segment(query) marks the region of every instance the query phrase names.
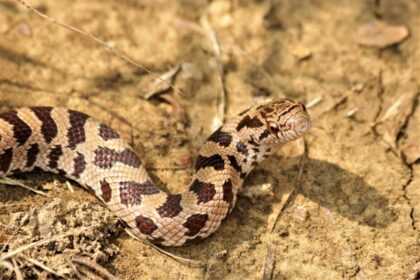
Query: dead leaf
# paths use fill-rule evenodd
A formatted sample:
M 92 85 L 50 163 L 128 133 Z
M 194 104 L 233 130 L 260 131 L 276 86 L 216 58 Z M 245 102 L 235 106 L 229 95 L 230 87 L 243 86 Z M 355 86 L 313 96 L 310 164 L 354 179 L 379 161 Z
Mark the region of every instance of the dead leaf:
M 389 144 L 391 147 L 395 148 L 398 135 L 405 124 L 410 113 L 413 107 L 414 100 L 417 93 L 415 89 L 407 89 L 407 91 L 401 93 L 399 98 L 393 102 L 385 112 L 381 118 L 377 121 L 376 126 L 376 131 L 381 134 L 385 142 Z
M 149 88 L 144 96 L 145 99 L 149 99 L 154 96 L 165 92 L 171 89 L 173 81 L 180 68 L 180 65 L 177 65 L 172 68 L 158 77 L 154 80 L 149 87 Z
M 411 164 L 415 163 L 416 161 L 420 159 L 420 144 L 418 143 L 412 143 L 405 145 L 401 150 L 401 154 L 405 162 L 410 165 Z
M 290 50 L 292 55 L 296 57 L 299 60 L 303 60 L 311 57 L 312 53 L 311 50 L 303 46 L 297 46 Z
M 384 48 L 391 45 L 399 43 L 405 39 L 409 34 L 408 28 L 403 25 L 391 25 L 383 21 L 375 20 L 362 25 L 357 29 L 355 37 L 355 41 L 361 45 L 375 47 Z

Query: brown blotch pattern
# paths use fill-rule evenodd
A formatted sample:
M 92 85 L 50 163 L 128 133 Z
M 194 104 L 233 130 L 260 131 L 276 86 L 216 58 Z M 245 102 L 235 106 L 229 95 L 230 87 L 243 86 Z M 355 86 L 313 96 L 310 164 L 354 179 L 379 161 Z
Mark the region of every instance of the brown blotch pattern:
M 219 129 L 209 136 L 207 140 L 210 141 L 214 142 L 220 145 L 220 146 L 227 147 L 231 144 L 232 140 L 232 136 L 231 133 L 221 131 L 221 128 L 219 128 Z
M 249 138 L 248 143 L 254 146 L 259 146 L 259 145 L 255 140 L 253 136 L 251 134 L 250 140 Z
M 212 167 L 216 170 L 220 170 L 224 169 L 224 161 L 222 157 L 220 155 L 216 154 L 215 155 L 208 157 L 206 157 L 199 155 L 197 158 L 195 166 L 195 170 L 197 171 L 200 169 L 202 169 L 208 167 Z
M 263 140 L 263 139 L 268 137 L 270 134 L 271 133 L 267 130 L 265 130 L 260 134 L 259 139 L 259 140 Z
M 36 161 L 38 155 L 40 151 L 39 149 L 39 145 L 35 143 L 31 145 L 27 152 L 27 156 L 26 167 L 32 167 Z
M 256 117 L 250 118 L 249 116 L 245 116 L 238 124 L 237 126 L 237 130 L 239 131 L 243 128 L 246 127 L 251 128 L 255 128 L 260 127 L 264 125 L 259 118 L 255 116 Z
M 13 157 L 13 149 L 11 148 L 7 148 L 9 149 L 4 150 L 2 154 L 0 156 L 0 171 L 6 173 L 10 167 Z
M 106 125 L 101 123 L 99 129 L 99 135 L 106 141 L 111 139 L 115 139 L 119 138 L 118 132 L 117 134 L 113 129 L 112 129 Z
M 84 126 L 89 116 L 83 113 L 76 111 L 72 110 L 68 110 L 69 116 L 70 127 L 69 127 L 67 136 L 69 145 L 68 146 L 69 148 L 74 149 L 77 145 L 77 144 L 85 142 L 86 138 L 85 137 L 85 133 Z
M 73 176 L 76 178 L 80 178 L 80 174 L 83 173 L 86 167 L 86 163 L 84 155 L 80 153 L 76 153 L 79 155 L 74 159 L 74 171 L 72 175 Z
M 57 135 L 58 131 L 57 125 L 51 116 L 52 107 L 33 107 L 31 108 L 30 108 L 37 117 L 41 122 L 41 131 L 42 135 L 47 143 L 49 144 Z
M 188 217 L 186 222 L 182 225 L 188 229 L 188 230 L 186 233 L 186 235 L 191 236 L 193 236 L 197 234 L 205 225 L 208 219 L 208 214 L 194 214 L 189 217 Z
M 141 215 L 137 216 L 135 220 L 136 222 L 136 226 L 142 234 L 149 235 L 153 233 L 157 228 L 156 224 L 154 223 L 152 219 L 151 219 Z
M 238 152 L 245 156 L 249 155 L 248 154 L 248 149 L 246 145 L 246 144 L 241 141 L 240 140 L 237 144 L 236 148 Z
M 194 180 L 189 188 L 189 190 L 194 192 L 197 196 L 198 203 L 205 203 L 211 200 L 215 194 L 216 192 L 215 185 L 211 183 L 203 182 L 199 181 L 200 180 Z
M 99 167 L 104 169 L 108 169 L 112 168 L 115 163 L 119 162 L 129 166 L 136 167 L 140 167 L 140 162 L 134 152 L 129 149 L 128 148 L 121 152 L 116 151 L 107 147 L 100 147 L 95 150 L 95 159 L 94 164 Z
M 238 163 L 235 157 L 236 156 L 231 155 L 228 155 L 227 157 L 231 166 L 239 173 L 243 172 L 241 167 Z
M 171 218 L 176 216 L 177 215 L 183 210 L 180 204 L 182 198 L 182 194 L 177 194 L 175 195 L 168 195 L 167 199 L 164 204 L 157 209 L 157 211 L 161 217 L 169 217 Z
M 120 195 L 121 203 L 125 204 L 126 205 L 139 205 L 141 202 L 141 195 L 150 195 L 159 193 L 160 191 L 159 189 L 155 187 L 151 181 L 147 181 L 144 183 L 140 183 L 129 181 L 125 182 L 120 182 Z
M 232 182 L 229 178 L 223 185 L 222 187 L 223 189 L 223 200 L 227 202 L 230 206 L 231 207 L 232 207 L 233 197 Z
M 101 191 L 102 191 L 102 195 L 101 195 L 105 202 L 109 202 L 111 198 L 112 192 L 112 190 L 108 182 L 104 179 L 100 181 Z
M 32 132 L 32 130 L 24 121 L 19 118 L 16 111 L 12 111 L 0 114 L 0 118 L 4 120 L 13 126 L 13 131 L 14 137 L 19 144 L 19 146 L 21 146 L 26 143 Z
M 63 153 L 61 145 L 56 145 L 55 147 L 51 149 L 47 157 L 49 160 L 48 166 L 53 169 L 57 169 L 59 159 Z

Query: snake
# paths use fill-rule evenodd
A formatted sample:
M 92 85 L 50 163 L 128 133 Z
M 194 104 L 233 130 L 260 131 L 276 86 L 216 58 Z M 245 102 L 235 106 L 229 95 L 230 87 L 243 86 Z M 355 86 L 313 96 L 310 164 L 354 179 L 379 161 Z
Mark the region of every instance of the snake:
M 82 112 L 61 107 L 26 107 L 6 112 L 0 113 L 0 177 L 38 170 L 60 174 L 75 182 L 92 193 L 110 209 L 128 228 L 138 238 L 161 246 L 179 246 L 200 241 L 216 231 L 235 205 L 238 191 L 248 174 L 263 160 L 272 154 L 282 145 L 303 136 L 309 129 L 311 125 L 310 117 L 303 103 L 287 98 L 283 98 L 260 105 L 256 105 L 229 119 L 219 128 L 210 135 L 200 148 L 194 166 L 195 170 L 187 190 L 179 194 L 171 194 L 160 189 L 151 180 L 146 169 L 133 149 L 114 129 Z

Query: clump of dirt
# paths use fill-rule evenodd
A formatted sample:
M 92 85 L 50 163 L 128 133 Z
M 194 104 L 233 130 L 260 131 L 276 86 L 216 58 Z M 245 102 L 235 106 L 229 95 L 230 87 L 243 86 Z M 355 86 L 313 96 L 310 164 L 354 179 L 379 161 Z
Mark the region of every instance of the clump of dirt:
M 77 268 L 80 264 L 74 262 L 75 257 L 86 256 L 95 263 L 105 264 L 119 252 L 119 248 L 111 242 L 121 231 L 122 227 L 118 225 L 117 220 L 109 211 L 105 211 L 99 203 L 81 203 L 75 200 L 64 201 L 60 198 L 54 198 L 41 208 L 25 212 L 9 212 L 9 223 L 4 223 L 1 234 L 3 241 L 2 251 L 7 254 L 15 253 L 6 259 L 0 269 L 1 279 L 12 279 L 13 272 L 7 264 L 13 261 L 20 263 L 20 272 L 25 279 L 45 277 L 49 274 L 66 278 L 74 278 L 79 272 Z M 55 273 L 49 273 L 43 266 L 50 269 Z M 31 244 L 37 244 L 31 248 L 26 247 Z

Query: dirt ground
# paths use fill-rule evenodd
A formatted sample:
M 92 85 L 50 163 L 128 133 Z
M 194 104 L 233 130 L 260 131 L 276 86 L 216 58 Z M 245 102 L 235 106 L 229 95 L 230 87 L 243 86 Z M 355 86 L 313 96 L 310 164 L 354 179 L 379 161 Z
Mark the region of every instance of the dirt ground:
M 13 178 L 45 193 L 47 197 L 21 187 L 0 184 L 0 279 L 19 279 L 19 270 L 23 279 L 80 278 L 93 278 L 95 274 L 107 279 L 101 267 L 120 279 L 420 279 L 420 107 L 420 2 L 415 0 L 358 0 L 206 1 L 185 0 L 173 1 L 34 0 L 29 2 L 41 12 L 93 34 L 149 69 L 153 74 L 136 67 L 89 39 L 42 19 L 15 1 L 0 0 L 0 113 L 18 107 L 44 105 L 69 107 L 92 115 L 119 131 L 132 144 L 158 185 L 172 192 L 182 192 L 189 181 L 196 152 L 207 136 L 222 120 L 240 112 L 251 105 L 285 96 L 303 101 L 308 105 L 313 124 L 304 141 L 287 145 L 253 171 L 245 183 L 245 189 L 234 210 L 214 235 L 200 243 L 178 248 L 163 248 L 169 253 L 192 261 L 177 260 L 129 236 L 115 217 L 86 191 L 61 177 L 49 174 L 25 174 Z M 170 82 L 183 94 L 155 83 L 155 77 L 172 69 L 179 70 Z M 31 249 L 21 247 L 38 241 Z M 6 256 L 18 248 L 23 249 L 18 253 Z

